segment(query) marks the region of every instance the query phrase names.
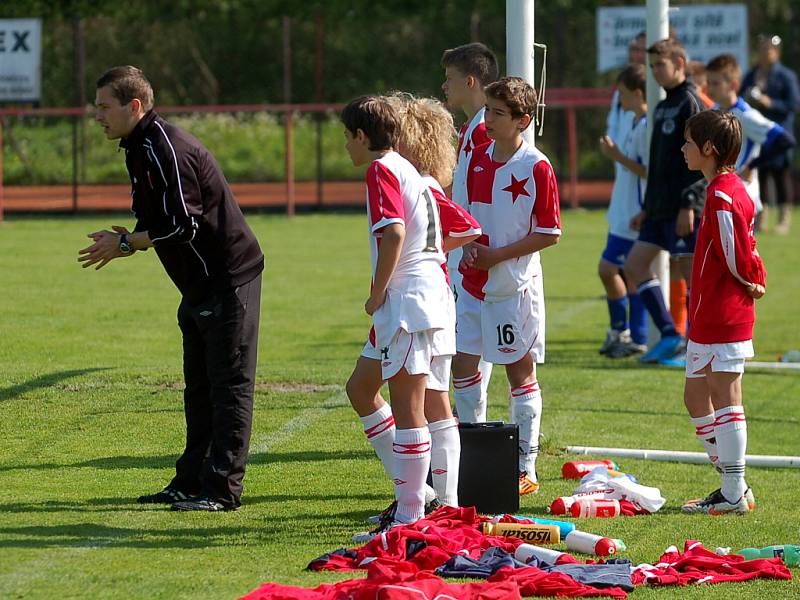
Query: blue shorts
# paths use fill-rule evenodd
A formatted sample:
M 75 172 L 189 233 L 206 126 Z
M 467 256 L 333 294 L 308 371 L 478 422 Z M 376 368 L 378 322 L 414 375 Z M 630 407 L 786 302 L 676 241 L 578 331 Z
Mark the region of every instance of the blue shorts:
M 628 254 L 634 243 L 634 241 L 609 233 L 607 237 L 607 241 L 606 246 L 601 256 L 602 259 L 622 269 Z
M 672 257 L 690 256 L 694 254 L 695 243 L 696 239 L 696 227 L 689 236 L 682 237 L 678 237 L 675 231 L 677 219 L 645 219 L 639 234 L 638 241 L 656 245 L 669 252 Z

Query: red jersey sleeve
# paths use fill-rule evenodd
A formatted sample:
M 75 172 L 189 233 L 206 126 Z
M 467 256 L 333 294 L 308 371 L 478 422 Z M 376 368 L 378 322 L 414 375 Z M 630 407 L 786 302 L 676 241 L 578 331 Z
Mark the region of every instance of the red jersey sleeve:
M 748 286 L 752 283 L 765 284 L 766 274 L 761 260 L 755 249 L 755 238 L 750 235 L 749 226 L 742 215 L 733 210 L 733 199 L 727 192 L 719 189 L 713 189 L 713 194 L 709 193 L 708 198 L 711 230 L 713 234 L 713 244 L 719 255 L 724 261 L 732 275 L 743 285 Z
M 532 232 L 556 235 L 561 235 L 560 214 L 560 204 L 558 186 L 554 171 L 550 163 L 545 160 L 540 160 L 534 165 L 533 172 L 536 194 L 532 218 Z
M 378 161 L 374 161 L 370 166 L 367 172 L 367 186 L 369 210 L 371 221 L 371 230 L 373 234 L 378 234 L 387 226 L 394 223 L 404 224 L 404 206 L 398 178 L 384 165 Z
M 475 235 L 480 235 L 481 229 L 479 224 L 476 219 L 465 210 L 453 202 L 437 189 L 431 186 L 430 190 L 436 200 L 439 211 L 443 238 L 452 237 L 467 237 Z

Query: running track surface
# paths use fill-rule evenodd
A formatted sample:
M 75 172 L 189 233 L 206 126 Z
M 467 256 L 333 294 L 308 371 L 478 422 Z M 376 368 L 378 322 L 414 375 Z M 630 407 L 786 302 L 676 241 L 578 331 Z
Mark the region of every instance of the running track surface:
M 0 188 L 4 210 L 8 212 L 67 212 L 73 210 L 73 190 L 71 185 L 55 185 L 51 186 L 8 186 Z M 360 181 L 323 182 L 320 203 L 317 182 L 296 182 L 295 187 L 295 201 L 297 207 L 362 207 L 366 201 L 364 183 Z M 78 185 L 78 211 L 126 211 L 130 209 L 130 186 L 124 185 Z M 269 183 L 235 183 L 231 186 L 240 205 L 247 208 L 274 208 L 286 205 L 286 184 L 282 182 Z M 611 193 L 612 181 L 580 181 L 577 186 L 577 196 L 580 205 L 601 206 L 607 204 Z M 568 207 L 571 196 L 568 184 L 561 184 L 561 207 Z

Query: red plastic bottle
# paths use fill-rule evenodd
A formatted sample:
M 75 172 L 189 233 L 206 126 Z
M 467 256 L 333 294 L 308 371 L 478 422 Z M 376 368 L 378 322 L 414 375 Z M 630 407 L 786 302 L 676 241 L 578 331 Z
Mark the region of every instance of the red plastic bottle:
M 558 497 L 552 502 L 549 508 L 549 512 L 554 515 L 564 515 L 569 513 L 574 503 L 583 498 L 587 499 L 592 498 L 597 498 L 602 499 L 605 495 L 605 491 L 599 491 L 595 492 L 586 492 L 570 496 Z
M 611 470 L 619 471 L 618 465 L 610 460 L 588 460 L 584 461 L 570 461 L 563 464 L 562 469 L 562 477 L 566 479 L 579 479 L 594 469 L 599 466 L 604 466 Z
M 582 498 L 573 503 L 570 510 L 572 516 L 581 518 L 598 517 L 615 517 L 619 515 L 621 510 L 619 501 L 614 499 L 586 498 Z

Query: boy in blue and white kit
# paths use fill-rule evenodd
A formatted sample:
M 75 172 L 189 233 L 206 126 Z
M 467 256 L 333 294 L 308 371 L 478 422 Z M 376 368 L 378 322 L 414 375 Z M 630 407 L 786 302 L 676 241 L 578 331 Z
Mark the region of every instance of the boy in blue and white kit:
M 796 145 L 795 138 L 780 125 L 772 121 L 746 103 L 744 99 L 738 95 L 742 78 L 741 70 L 734 56 L 730 54 L 722 54 L 711 60 L 707 65 L 708 89 L 709 94 L 716 103 L 716 108 L 730 112 L 736 116 L 742 127 L 742 146 L 736 161 L 736 172 L 742 179 L 748 194 L 755 203 L 756 215 L 763 210 L 757 169 L 760 164 L 768 162 Z
M 615 161 L 615 180 L 608 212 L 609 231 L 606 245 L 598 265 L 598 273 L 606 291 L 610 323 L 606 339 L 599 352 L 614 359 L 646 351 L 647 335 L 647 314 L 635 288 L 628 289 L 621 272 L 626 258 L 639 233 L 631 227 L 631 219 L 642 210 L 648 158 L 645 89 L 645 67 L 640 64 L 631 64 L 620 73 L 617 82 L 621 106 L 632 115 L 633 119 L 627 132 L 620 132 L 621 138 L 617 144 L 608 134 L 600 139 L 600 148 L 604 155 Z

